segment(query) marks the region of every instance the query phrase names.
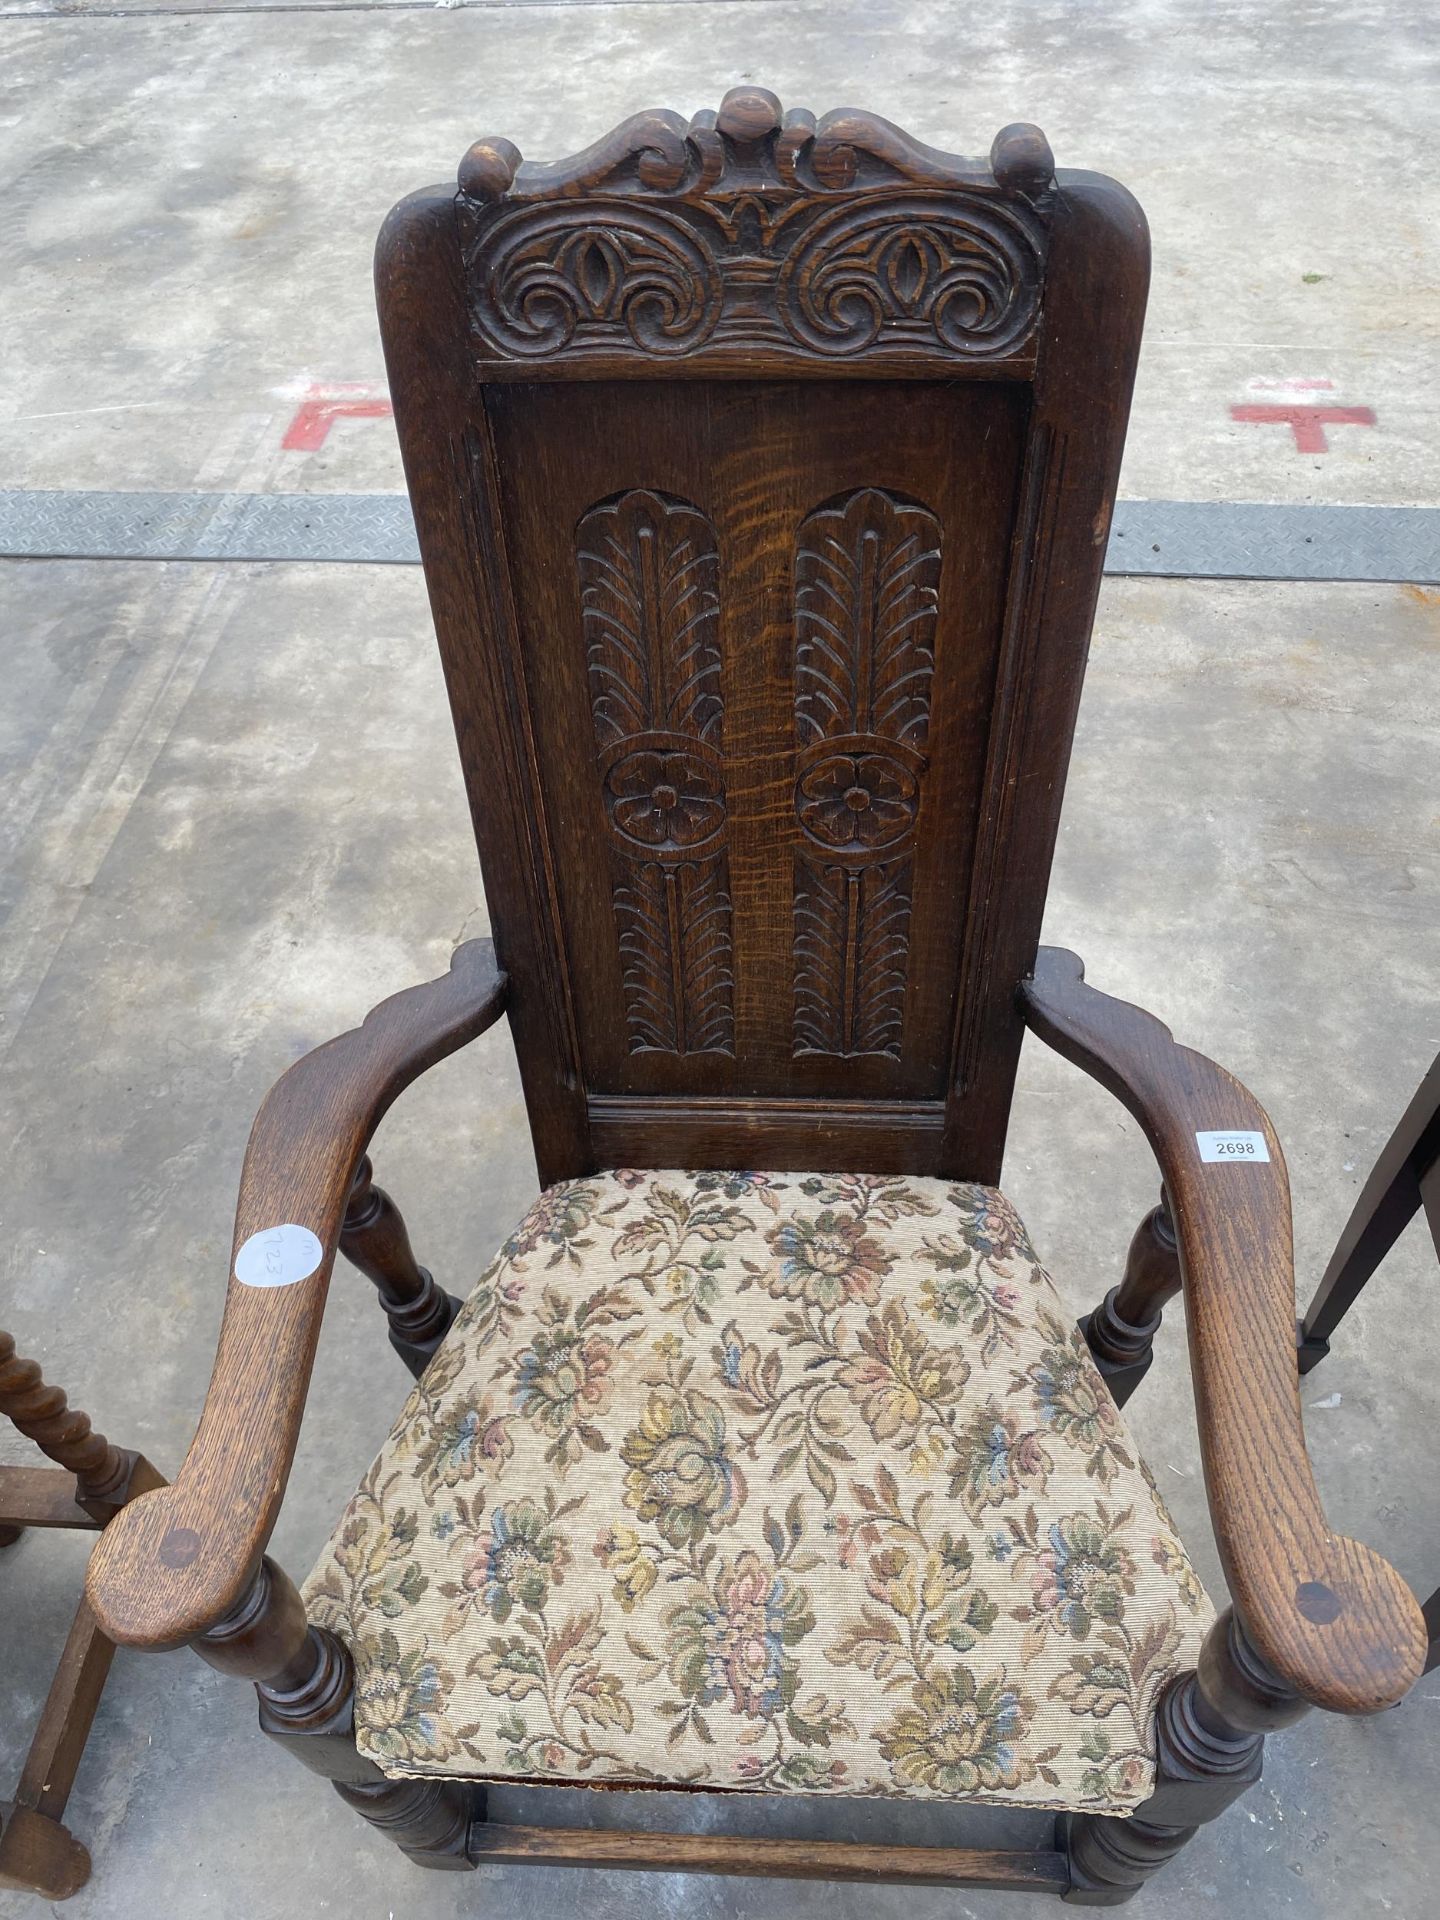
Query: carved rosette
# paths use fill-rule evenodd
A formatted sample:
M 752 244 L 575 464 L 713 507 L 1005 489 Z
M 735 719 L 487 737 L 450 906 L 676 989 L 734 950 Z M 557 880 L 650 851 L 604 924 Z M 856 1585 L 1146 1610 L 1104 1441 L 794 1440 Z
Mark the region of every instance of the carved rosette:
M 630 1051 L 734 1052 L 733 960 L 722 749 L 723 706 L 718 628 L 718 557 L 713 526 L 695 506 L 658 492 L 636 489 L 590 508 L 577 526 L 577 556 L 588 681 L 602 799 L 610 831 L 612 890 Z
M 794 811 L 804 839 L 794 858 L 794 1053 L 900 1057 L 910 938 L 911 852 L 926 766 L 941 556 L 940 522 L 929 509 L 869 487 L 815 510 L 800 524 L 795 551 L 795 720 L 798 750 Z
M 857 113 L 782 115 L 775 97 L 753 87 L 729 94 L 718 115 L 639 114 L 582 154 L 552 166 L 524 165 L 506 141 L 481 141 L 461 165 L 460 209 L 473 324 L 481 360 L 490 363 L 652 358 L 744 367 L 758 350 L 794 363 L 862 359 L 896 366 L 1024 356 L 1032 343 L 1042 295 L 1047 242 L 1046 195 L 1053 166 L 1044 138 L 1033 128 L 1009 128 L 996 138 L 989 167 L 926 147 L 883 120 Z

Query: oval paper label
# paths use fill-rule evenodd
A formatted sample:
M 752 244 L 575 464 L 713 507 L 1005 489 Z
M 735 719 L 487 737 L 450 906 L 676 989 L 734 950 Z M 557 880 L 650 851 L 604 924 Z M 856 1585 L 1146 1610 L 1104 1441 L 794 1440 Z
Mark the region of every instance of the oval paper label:
M 234 1265 L 235 1277 L 247 1286 L 276 1287 L 290 1285 L 306 1279 L 316 1271 L 324 1257 L 322 1243 L 311 1230 L 289 1222 L 250 1235 L 238 1250 Z

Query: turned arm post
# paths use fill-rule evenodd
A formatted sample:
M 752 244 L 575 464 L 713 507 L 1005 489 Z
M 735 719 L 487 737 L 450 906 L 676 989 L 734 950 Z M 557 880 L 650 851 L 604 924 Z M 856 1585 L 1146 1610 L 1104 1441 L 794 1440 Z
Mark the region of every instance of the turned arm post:
M 342 1680 L 349 1656 L 336 1636 L 309 1623 L 300 1593 L 288 1576 L 266 1555 L 238 1604 L 211 1628 L 191 1641 L 196 1653 L 217 1670 L 255 1683 L 263 1701 L 288 1702 L 277 1710 L 300 1725 L 323 1718 L 343 1696 Z
M 1176 1678 L 1164 1694 L 1157 1717 L 1155 1788 L 1129 1819 L 1092 1815 L 1068 1815 L 1061 1824 L 1072 1877 L 1067 1899 L 1077 1905 L 1106 1906 L 1123 1904 L 1192 1838 L 1199 1826 L 1213 1820 L 1260 1778 L 1264 1735 L 1295 1722 L 1310 1710 L 1309 1704 L 1280 1680 L 1259 1655 L 1233 1607 L 1215 1620 L 1202 1646 L 1197 1668 Z
M 93 1426 L 87 1414 L 69 1405 L 65 1391 L 45 1381 L 39 1363 L 19 1356 L 12 1335 L 0 1330 L 0 1411 L 56 1464 L 76 1477 L 75 1501 L 101 1525 L 136 1494 L 164 1484 L 162 1476 L 135 1451 L 118 1448 Z M 18 1530 L 7 1529 L 4 1545 Z
M 349 1650 L 333 1631 L 308 1622 L 302 1597 L 287 1575 L 268 1557 L 263 1559 L 241 1600 L 222 1620 L 189 1643 L 211 1667 L 255 1683 L 262 1731 L 331 1783 L 339 1794 L 421 1866 L 467 1869 L 469 1828 L 482 1803 L 478 1795 L 459 1783 L 436 1780 L 389 1780 L 356 1749 L 354 1730 L 354 1666 Z
M 1163 1309 L 1181 1290 L 1182 1281 L 1177 1240 L 1164 1190 L 1159 1203 L 1141 1222 L 1131 1241 L 1123 1280 L 1107 1294 L 1099 1306 L 1080 1323 L 1082 1333 L 1117 1405 L 1123 1406 L 1143 1378 L 1153 1361 L 1153 1343 L 1161 1324 Z
M 386 1191 L 375 1185 L 369 1154 L 361 1158 L 352 1186 L 340 1234 L 340 1251 L 373 1282 L 388 1320 L 390 1343 L 418 1379 L 442 1342 L 462 1303 L 438 1285 L 429 1271 L 416 1263 L 403 1217 Z

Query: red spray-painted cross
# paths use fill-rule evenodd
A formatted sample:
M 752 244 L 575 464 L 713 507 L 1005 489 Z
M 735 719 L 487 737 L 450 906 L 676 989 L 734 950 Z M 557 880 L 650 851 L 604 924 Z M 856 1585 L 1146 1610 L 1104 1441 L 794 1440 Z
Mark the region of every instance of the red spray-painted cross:
M 1292 400 L 1236 403 L 1230 407 L 1231 418 L 1237 422 L 1288 425 L 1292 431 L 1295 450 L 1305 453 L 1324 453 L 1330 450 L 1324 427 L 1343 425 L 1376 426 L 1376 415 L 1370 407 L 1322 404 L 1317 400 L 1298 398 Z M 1326 378 L 1251 382 L 1251 391 L 1272 391 L 1299 395 L 1334 391 L 1333 382 Z
M 1372 408 L 1347 406 L 1316 406 L 1302 403 L 1290 405 L 1247 403 L 1231 405 L 1231 418 L 1239 422 L 1287 424 L 1292 428 L 1295 450 L 1308 453 L 1323 453 L 1329 450 L 1324 426 L 1345 424 L 1371 426 L 1376 425 L 1376 416 Z
M 388 398 L 371 386 L 355 383 L 324 383 L 310 382 L 281 442 L 285 450 L 315 452 L 324 447 L 331 426 L 338 418 L 386 419 L 392 416 L 393 408 Z

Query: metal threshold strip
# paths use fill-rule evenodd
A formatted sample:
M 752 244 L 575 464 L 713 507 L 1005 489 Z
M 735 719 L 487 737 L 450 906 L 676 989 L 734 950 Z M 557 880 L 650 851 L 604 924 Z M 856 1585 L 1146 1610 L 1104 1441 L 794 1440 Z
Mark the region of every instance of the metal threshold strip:
M 128 560 L 414 564 L 419 557 L 408 501 L 404 495 L 340 493 L 241 493 L 0 490 L 0 558 L 78 558 Z M 1440 585 L 1440 508 L 1127 500 L 1117 502 L 1105 567 L 1113 575 L 1219 579 L 1401 582 Z

